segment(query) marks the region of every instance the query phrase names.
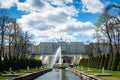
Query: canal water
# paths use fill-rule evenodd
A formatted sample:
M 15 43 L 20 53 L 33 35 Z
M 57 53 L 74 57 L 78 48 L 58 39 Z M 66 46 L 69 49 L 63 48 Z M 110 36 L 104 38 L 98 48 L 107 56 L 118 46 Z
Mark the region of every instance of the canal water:
M 63 69 L 53 69 L 53 70 L 35 79 L 36 80 L 82 80 L 80 78 L 73 73 L 67 70 Z

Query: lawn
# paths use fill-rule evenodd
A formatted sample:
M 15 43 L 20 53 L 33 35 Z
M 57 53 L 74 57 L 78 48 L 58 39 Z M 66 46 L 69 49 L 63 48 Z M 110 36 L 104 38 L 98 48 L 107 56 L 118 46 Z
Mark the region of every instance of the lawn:
M 112 76 L 96 76 L 99 78 L 105 80 L 120 80 L 120 71 L 116 71 L 106 70 L 103 72 L 112 74 Z M 88 68 L 89 67 L 83 67 L 82 70 L 80 69 L 82 68 L 78 66 L 74 68 L 81 71 L 82 71 L 86 73 L 86 74 L 95 75 L 97 73 L 102 73 L 102 70 L 101 69 L 91 68 L 89 69 L 92 71 L 87 72 Z
M 19 76 L 21 76 L 35 72 L 37 70 L 34 68 L 29 70 L 31 71 L 29 72 L 25 72 L 28 70 L 21 70 L 17 71 L 13 71 L 11 72 L 15 74 L 19 74 Z M 1 74 L 5 74 L 10 72 L 7 71 L 3 71 L 5 72 L 0 72 L 0 76 L 0 80 L 8 80 L 12 78 L 16 78 L 14 77 L 5 77 L 1 76 Z M 43 70 L 43 68 L 39 69 L 37 71 Z
M 39 60 L 41 55 L 37 54 L 34 56 L 34 59 Z

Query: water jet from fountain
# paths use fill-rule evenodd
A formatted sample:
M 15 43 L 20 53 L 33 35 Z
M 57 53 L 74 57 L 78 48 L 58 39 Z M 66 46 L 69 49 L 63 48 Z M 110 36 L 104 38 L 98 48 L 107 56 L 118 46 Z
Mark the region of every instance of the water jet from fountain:
M 62 58 L 61 51 L 61 47 L 60 45 L 56 52 L 54 56 L 53 57 L 51 62 L 52 62 L 50 67 L 53 68 L 56 63 L 56 62 L 59 58 L 58 65 L 58 67 L 61 67 L 62 65 Z

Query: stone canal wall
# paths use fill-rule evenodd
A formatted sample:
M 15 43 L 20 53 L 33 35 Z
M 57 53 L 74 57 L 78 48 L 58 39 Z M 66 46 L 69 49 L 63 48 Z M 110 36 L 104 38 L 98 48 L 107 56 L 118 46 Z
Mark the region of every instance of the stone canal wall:
M 85 74 L 85 73 L 78 70 L 71 68 L 66 69 L 72 72 L 78 76 L 83 80 L 101 80 L 101 79 L 94 77 L 96 76 Z
M 46 69 L 48 70 L 44 70 L 32 73 L 22 76 L 20 76 L 9 80 L 33 80 L 38 77 L 52 70 L 53 69 Z

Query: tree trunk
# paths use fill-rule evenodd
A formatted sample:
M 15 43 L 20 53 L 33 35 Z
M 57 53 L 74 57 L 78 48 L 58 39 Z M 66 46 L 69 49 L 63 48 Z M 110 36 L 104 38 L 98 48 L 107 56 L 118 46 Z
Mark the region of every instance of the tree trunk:
M 4 19 L 1 27 L 1 33 L 2 31 L 1 36 L 1 44 L 0 55 L 4 57 L 4 26 L 5 28 L 4 23 Z

